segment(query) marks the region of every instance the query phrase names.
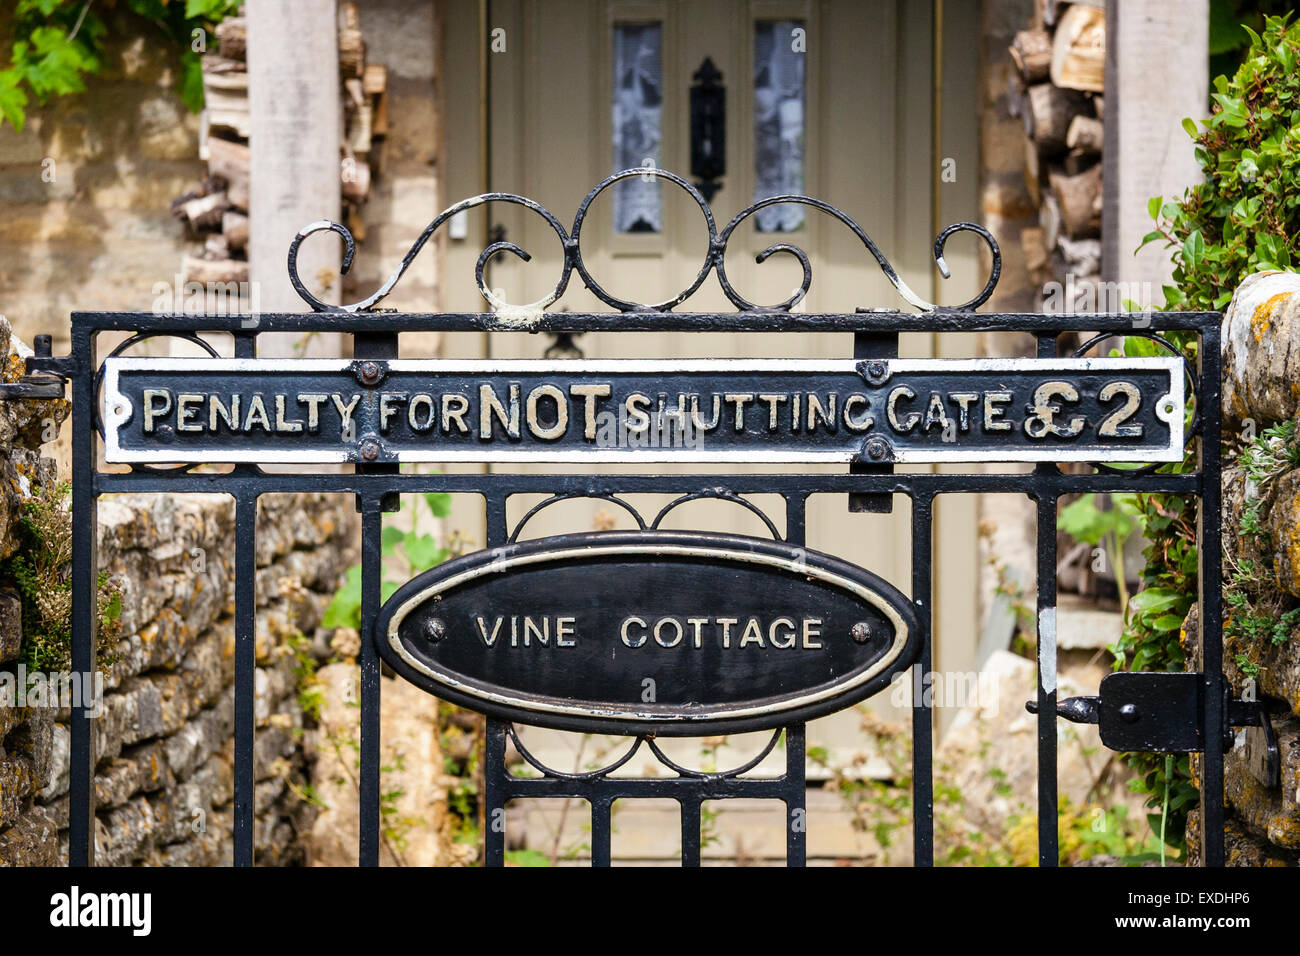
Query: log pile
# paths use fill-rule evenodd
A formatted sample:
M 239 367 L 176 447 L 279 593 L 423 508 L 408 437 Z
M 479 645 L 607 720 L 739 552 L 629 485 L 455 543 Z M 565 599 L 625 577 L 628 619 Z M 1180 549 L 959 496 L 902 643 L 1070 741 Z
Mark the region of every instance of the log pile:
M 200 155 L 208 164 L 208 177 L 171 202 L 171 213 L 186 224 L 187 233 L 199 246 L 186 256 L 181 270 L 186 282 L 247 282 L 250 275 L 247 254 L 249 226 L 250 122 L 246 54 L 247 23 L 243 17 L 227 19 L 216 28 L 216 45 L 201 57 L 205 98 Z M 341 3 L 338 40 L 343 138 L 340 161 L 340 187 L 344 222 L 358 241 L 364 241 L 365 229 L 359 212 L 367 199 L 387 128 L 386 100 L 387 72 L 383 64 L 367 63 L 356 4 Z
M 1022 229 L 1021 242 L 1033 280 L 1041 286 L 1055 281 L 1082 291 L 1099 281 L 1102 196 L 1102 165 L 1104 101 L 1105 15 L 1103 0 L 1038 0 L 1033 24 L 1017 34 L 1009 52 L 1015 68 L 1008 96 L 1014 113 L 1023 121 L 1026 137 L 1025 177 L 1030 194 L 1040 206 L 1039 227 Z

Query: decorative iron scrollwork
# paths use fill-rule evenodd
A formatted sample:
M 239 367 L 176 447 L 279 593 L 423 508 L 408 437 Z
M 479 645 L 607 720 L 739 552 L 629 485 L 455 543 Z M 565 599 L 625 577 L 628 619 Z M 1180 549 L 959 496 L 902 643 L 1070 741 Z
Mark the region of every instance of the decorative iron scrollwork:
M 575 269 L 593 295 L 620 312 L 671 311 L 691 297 L 702 285 L 711 271 L 716 271 L 721 289 L 737 310 L 786 313 L 806 296 L 812 281 L 812 266 L 806 251 L 790 242 L 775 242 L 754 257 L 759 264 L 781 252 L 800 261 L 802 281 L 795 293 L 780 303 L 764 306 L 749 301 L 732 286 L 725 269 L 726 248 L 739 226 L 757 211 L 778 204 L 802 204 L 829 214 L 849 228 L 876 261 L 885 276 L 905 301 L 921 311 L 970 311 L 989 299 L 1002 272 L 1000 250 L 991 232 L 976 223 L 958 222 L 945 227 L 936 238 L 933 249 L 934 261 L 944 279 L 951 275 L 943 254 L 947 240 L 957 232 L 972 232 L 984 241 L 991 255 L 991 270 L 983 289 L 973 298 L 957 306 L 945 307 L 926 301 L 908 286 L 862 227 L 847 214 L 825 202 L 805 195 L 772 196 L 749 205 L 719 231 L 705 196 L 695 186 L 674 173 L 654 167 L 637 167 L 611 175 L 589 192 L 577 210 L 571 232 L 567 230 L 553 214 L 536 201 L 514 194 L 501 192 L 486 193 L 460 201 L 439 214 L 422 232 L 391 276 L 376 291 L 358 302 L 336 306 L 318 300 L 306 287 L 297 271 L 298 249 L 315 232 L 336 232 L 346 244 L 340 272 L 348 273 L 355 255 L 355 241 L 349 230 L 339 223 L 323 220 L 307 224 L 292 240 L 288 254 L 288 276 L 299 296 L 317 312 L 369 312 L 390 293 L 435 231 L 457 213 L 495 201 L 520 205 L 540 216 L 556 234 L 564 253 L 561 272 L 553 290 L 536 301 L 522 305 L 506 302 L 489 288 L 485 279 L 486 264 L 493 256 L 508 252 L 527 262 L 532 256 L 514 242 L 502 239 L 490 242 L 476 260 L 475 276 L 481 294 L 497 313 L 532 314 L 545 310 L 563 295 Z M 697 204 L 704 220 L 708 240 L 699 272 L 688 286 L 674 296 L 658 303 L 637 303 L 612 295 L 593 277 L 581 254 L 581 231 L 591 205 L 600 194 L 615 183 L 634 177 L 655 177 L 676 184 Z

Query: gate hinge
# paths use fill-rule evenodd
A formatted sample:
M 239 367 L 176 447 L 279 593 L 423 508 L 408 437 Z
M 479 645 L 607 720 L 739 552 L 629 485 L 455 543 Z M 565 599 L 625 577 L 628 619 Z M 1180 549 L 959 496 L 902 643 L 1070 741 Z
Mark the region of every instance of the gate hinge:
M 1074 697 L 1057 702 L 1057 714 L 1070 722 L 1097 724 L 1102 744 L 1110 750 L 1167 753 L 1204 752 L 1203 707 L 1204 675 L 1196 672 L 1116 672 L 1103 677 L 1097 696 Z M 1252 773 L 1270 788 L 1280 786 L 1280 757 L 1277 737 L 1263 702 L 1233 697 L 1225 681 L 1223 706 L 1224 724 L 1222 730 L 1224 751 L 1233 748 L 1236 727 L 1257 728 L 1261 739 L 1251 749 L 1256 755 Z M 1030 713 L 1037 713 L 1037 701 L 1025 704 Z
M 0 401 L 15 400 L 37 400 L 60 399 L 64 397 L 64 380 L 71 376 L 73 360 L 69 357 L 53 358 L 51 335 L 43 334 L 34 337 L 34 354 L 26 359 L 25 368 L 26 374 L 17 382 L 0 382 Z

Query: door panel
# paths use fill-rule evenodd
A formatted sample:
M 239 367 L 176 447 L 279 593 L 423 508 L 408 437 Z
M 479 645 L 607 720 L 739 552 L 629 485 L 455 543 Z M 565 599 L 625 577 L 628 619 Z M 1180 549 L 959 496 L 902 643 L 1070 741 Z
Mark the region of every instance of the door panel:
M 492 0 L 489 29 L 504 29 L 505 51 L 487 54 L 489 188 L 529 196 L 544 205 L 569 229 L 584 196 L 615 169 L 614 99 L 619 82 L 640 82 L 652 92 L 633 91 L 633 106 L 659 98 L 659 129 L 648 122 L 641 141 L 657 146 L 657 165 L 689 178 L 689 96 L 692 76 L 708 56 L 721 72 L 726 91 L 726 173 L 711 206 L 719 229 L 755 199 L 756 117 L 771 121 L 774 84 L 768 75 L 756 82 L 756 22 L 780 20 L 792 43 L 803 42 L 803 192 L 833 203 L 860 224 L 912 288 L 932 299 L 932 17 L 928 4 L 837 0 L 651 0 Z M 725 265 L 734 289 L 760 306 L 787 300 L 802 280 L 796 259 L 779 254 L 758 265 L 754 256 L 775 242 L 795 243 L 812 263 L 812 288 L 797 310 L 837 312 L 904 305 L 856 235 L 829 215 L 803 206 L 802 224 L 790 232 L 759 232 L 754 216 L 740 226 L 729 245 Z M 612 189 L 601 194 L 590 207 L 581 235 L 583 259 L 592 277 L 614 296 L 641 302 L 669 300 L 695 278 L 707 252 L 707 230 L 700 210 L 684 191 L 665 181 L 660 188 L 660 232 L 616 232 Z M 577 343 L 587 357 L 845 357 L 853 355 L 852 336 L 822 335 L 632 333 L 583 336 Z M 848 514 L 845 496 L 822 496 L 808 502 L 807 546 L 847 557 L 910 591 L 910 507 L 898 498 L 892 515 Z M 562 268 L 563 249 L 544 219 L 520 207 L 494 203 L 461 248 L 449 247 L 448 266 L 468 270 L 493 226 L 532 255 L 529 263 L 504 254 L 491 261 L 488 284 L 512 303 L 535 301 L 553 289 Z M 572 501 L 532 516 L 525 537 L 629 525 L 630 519 L 608 501 Z M 657 23 L 659 62 L 616 73 L 615 28 Z M 809 746 L 827 748 L 841 762 L 862 748 L 858 714 L 853 711 L 810 724 Z M 504 358 L 541 357 L 551 338 L 520 333 L 463 341 L 455 354 Z M 935 537 L 958 567 L 975 567 L 974 513 L 941 511 Z M 762 533 L 753 516 L 731 505 L 685 510 L 665 524 L 707 530 Z M 954 594 L 935 616 L 962 644 L 973 643 L 974 592 Z M 533 733 L 531 744 L 562 768 L 590 756 L 575 736 Z M 712 276 L 678 311 L 735 311 Z M 608 311 L 575 274 L 556 309 Z M 720 766 L 743 762 L 763 742 L 734 740 L 710 757 Z M 903 335 L 900 353 L 914 358 L 933 355 L 932 337 Z M 649 522 L 664 504 L 653 495 L 628 498 Z M 872 709 L 896 719 L 907 718 L 882 694 Z M 678 741 L 668 748 L 688 762 L 697 743 Z M 517 501 L 509 509 L 511 526 L 537 502 Z M 644 466 L 603 466 L 604 472 L 643 472 Z M 721 474 L 764 467 L 703 466 Z M 553 471 L 582 471 L 591 466 L 556 466 Z M 772 519 L 783 532 L 785 516 L 778 510 Z

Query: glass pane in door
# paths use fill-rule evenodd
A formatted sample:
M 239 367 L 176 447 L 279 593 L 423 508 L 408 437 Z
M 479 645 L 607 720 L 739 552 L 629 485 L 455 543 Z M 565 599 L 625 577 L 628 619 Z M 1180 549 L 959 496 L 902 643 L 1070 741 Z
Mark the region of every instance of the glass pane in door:
M 613 39 L 614 84 L 612 104 L 613 172 L 635 167 L 659 165 L 662 127 L 662 24 L 656 23 L 615 23 Z M 654 178 L 642 177 L 621 182 L 613 187 L 614 226 L 616 232 L 661 232 L 663 227 L 660 185 Z
M 755 200 L 783 194 L 804 192 L 805 89 L 804 27 L 801 20 L 760 20 L 755 23 L 754 60 Z M 776 205 L 758 211 L 754 217 L 760 232 L 788 232 L 800 228 L 805 220 L 803 207 L 796 205 Z

